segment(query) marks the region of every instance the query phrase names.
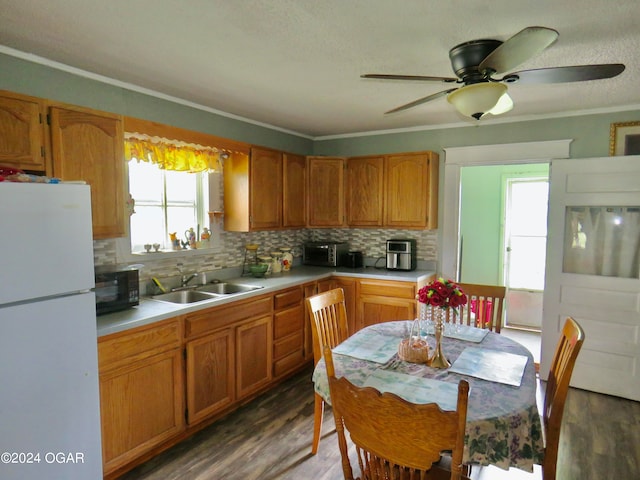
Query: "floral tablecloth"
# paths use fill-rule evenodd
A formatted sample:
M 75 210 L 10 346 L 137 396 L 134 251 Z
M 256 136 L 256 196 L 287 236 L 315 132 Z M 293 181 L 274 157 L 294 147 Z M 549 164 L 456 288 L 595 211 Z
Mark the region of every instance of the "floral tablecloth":
M 491 464 L 506 469 L 513 466 L 531 473 L 534 463 L 541 464 L 543 456 L 543 442 L 540 417 L 536 403 L 536 379 L 534 363 L 531 353 L 522 345 L 501 335 L 491 332 L 480 342 L 472 342 L 451 338 L 443 338 L 443 351 L 452 365 L 465 349 L 471 347 L 497 352 L 505 352 L 528 357 L 519 387 L 507 385 L 451 372 L 447 369 L 434 369 L 423 364 L 415 364 L 404 362 L 394 362 L 393 370 L 400 373 L 457 384 L 463 378 L 469 382 L 470 389 L 463 461 L 470 464 L 486 465 Z M 341 354 L 333 354 L 337 377 L 346 376 L 354 385 L 362 386 L 377 371 L 388 369 L 388 365 Z M 374 325 L 361 330 L 348 340 L 362 344 L 367 342 L 368 337 L 379 341 L 381 335 L 388 338 L 390 343 L 398 344 L 408 331 L 408 320 Z M 324 360 L 320 360 L 314 370 L 313 379 L 315 391 L 331 404 Z M 429 335 L 428 340 L 431 350 L 435 345 L 435 339 Z

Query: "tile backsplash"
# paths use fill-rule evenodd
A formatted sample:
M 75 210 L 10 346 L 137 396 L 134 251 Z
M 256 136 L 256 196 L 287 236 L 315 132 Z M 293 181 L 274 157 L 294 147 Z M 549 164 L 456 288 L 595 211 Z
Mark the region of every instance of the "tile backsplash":
M 141 282 L 145 282 L 154 276 L 161 278 L 180 276 L 176 263 L 181 262 L 185 272 L 210 272 L 225 268 L 242 267 L 244 260 L 244 244 L 255 243 L 259 245 L 258 255 L 265 254 L 283 247 L 291 247 L 294 258 L 294 264 L 301 261 L 301 245 L 306 241 L 324 240 L 345 241 L 349 243 L 350 249 L 362 251 L 365 257 L 372 261 L 385 256 L 386 240 L 393 238 L 404 238 L 417 239 L 417 260 L 435 264 L 437 255 L 437 230 L 353 229 L 301 229 L 299 230 L 267 231 L 244 233 L 222 231 L 217 239 L 216 248 L 210 250 L 190 251 L 181 256 L 179 252 L 171 252 L 171 254 L 155 253 L 135 256 L 135 262 L 127 257 L 126 263 L 140 263 L 145 265 L 140 271 Z M 94 261 L 96 265 L 110 265 L 124 262 L 118 257 L 116 239 L 94 240 Z

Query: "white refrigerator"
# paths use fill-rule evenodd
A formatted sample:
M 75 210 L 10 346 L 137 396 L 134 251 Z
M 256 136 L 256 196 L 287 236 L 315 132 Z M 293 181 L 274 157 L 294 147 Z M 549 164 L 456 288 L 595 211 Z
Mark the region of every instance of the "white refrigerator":
M 102 479 L 102 469 L 95 301 L 90 189 L 88 185 L 18 183 L 0 182 L 0 480 L 40 480 L 44 479 L 89 480 Z

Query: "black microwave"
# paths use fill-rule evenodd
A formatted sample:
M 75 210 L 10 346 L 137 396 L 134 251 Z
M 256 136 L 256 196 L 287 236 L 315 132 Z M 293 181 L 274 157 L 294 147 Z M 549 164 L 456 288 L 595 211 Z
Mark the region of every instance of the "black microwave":
M 137 269 L 123 269 L 112 266 L 96 267 L 95 279 L 96 314 L 99 315 L 122 310 L 135 306 L 139 304 L 139 273 Z

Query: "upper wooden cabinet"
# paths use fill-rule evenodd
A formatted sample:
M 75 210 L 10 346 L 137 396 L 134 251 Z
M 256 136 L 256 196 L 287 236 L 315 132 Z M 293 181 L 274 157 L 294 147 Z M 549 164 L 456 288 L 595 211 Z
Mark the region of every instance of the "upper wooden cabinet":
M 438 155 L 433 152 L 417 152 L 370 157 L 350 157 L 347 162 L 347 193 L 348 197 L 347 212 L 349 225 L 363 227 L 424 228 L 433 229 L 437 227 L 438 167 Z
M 347 223 L 351 226 L 370 226 L 379 227 L 383 225 L 384 215 L 384 157 L 379 155 L 374 157 L 356 157 L 347 159 Z
M 284 153 L 283 159 L 283 227 L 289 228 L 296 227 L 306 227 L 306 158 L 303 156 Z
M 385 157 L 385 168 L 386 180 L 385 225 L 390 227 L 407 228 L 426 228 L 433 229 L 437 228 L 437 210 L 439 157 L 433 152 L 421 152 L 390 155 Z
M 267 149 L 253 147 L 249 157 L 242 155 L 234 155 L 224 162 L 224 191 L 225 231 L 245 231 L 268 230 L 305 226 L 305 191 L 306 161 L 304 157 Z
M 340 227 L 346 225 L 345 210 L 345 159 L 338 157 L 308 157 L 307 166 L 308 170 L 308 227 Z
M 44 103 L 41 99 L 2 91 L 0 95 L 0 165 L 12 166 L 20 169 L 39 172 L 44 172 L 46 168 L 46 133 L 44 121 L 46 110 Z
M 276 229 L 282 226 L 282 152 L 257 148 L 252 148 L 251 153 L 249 170 L 250 220 L 250 230 Z
M 91 185 L 93 228 L 93 239 L 120 237 L 125 235 L 126 229 L 124 186 L 124 140 L 121 116 L 79 107 L 55 104 L 43 99 L 2 91 L 0 95 L 0 163 L 33 172 L 42 173 L 69 181 L 83 181 Z
M 126 229 L 125 225 L 124 166 L 124 136 L 121 116 L 104 112 L 66 106 L 60 107 L 50 107 L 50 128 L 54 176 L 70 181 L 84 181 L 91 186 L 93 229 L 94 239 L 121 237 L 125 235 Z

